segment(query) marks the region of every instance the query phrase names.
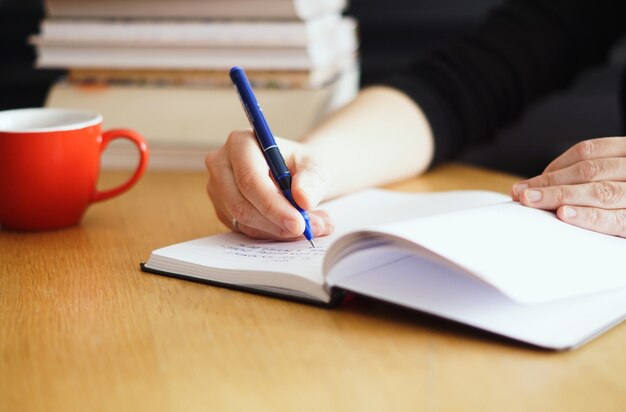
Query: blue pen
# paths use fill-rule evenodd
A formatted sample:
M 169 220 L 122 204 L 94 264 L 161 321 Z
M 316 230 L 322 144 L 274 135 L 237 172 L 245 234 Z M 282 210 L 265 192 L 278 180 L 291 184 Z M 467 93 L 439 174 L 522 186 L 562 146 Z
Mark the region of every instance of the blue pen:
M 230 76 L 261 149 L 271 172 L 280 189 L 288 201 L 300 212 L 304 219 L 305 223 L 305 229 L 303 234 L 313 247 L 315 247 L 308 212 L 299 207 L 294 200 L 291 191 L 291 174 L 277 145 L 253 92 L 244 70 L 240 67 L 233 67 L 230 71 Z

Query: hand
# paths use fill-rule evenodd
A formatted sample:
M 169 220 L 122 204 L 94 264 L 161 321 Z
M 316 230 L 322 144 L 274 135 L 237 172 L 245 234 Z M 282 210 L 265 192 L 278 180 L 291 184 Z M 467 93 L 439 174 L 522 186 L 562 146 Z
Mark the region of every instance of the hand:
M 305 226 L 303 217 L 289 202 L 276 186 L 270 174 L 269 169 L 252 131 L 232 131 L 223 147 L 208 154 L 205 161 L 209 174 L 207 189 L 220 221 L 233 230 L 255 238 L 282 240 L 294 240 L 302 238 Z M 332 233 L 334 227 L 328 215 L 322 211 L 313 211 L 325 194 L 328 180 L 318 163 L 317 158 L 306 145 L 282 139 L 276 139 L 287 164 L 292 174 L 292 193 L 295 201 L 302 208 L 309 211 L 311 226 L 314 236 L 318 237 Z
M 514 200 L 519 200 L 523 205 L 539 209 L 556 210 L 558 218 L 575 226 L 611 235 L 626 237 L 626 137 L 613 137 L 582 141 L 572 147 L 549 164 L 542 174 L 516 184 L 512 188 L 512 196 Z

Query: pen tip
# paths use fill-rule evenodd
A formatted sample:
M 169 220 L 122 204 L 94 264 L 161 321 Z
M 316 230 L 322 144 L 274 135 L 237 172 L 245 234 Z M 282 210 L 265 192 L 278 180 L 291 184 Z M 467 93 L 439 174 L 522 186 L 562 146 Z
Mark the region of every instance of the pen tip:
M 312 241 L 314 240 L 309 240 L 310 243 L 313 248 L 315 248 L 316 247 L 314 242 Z

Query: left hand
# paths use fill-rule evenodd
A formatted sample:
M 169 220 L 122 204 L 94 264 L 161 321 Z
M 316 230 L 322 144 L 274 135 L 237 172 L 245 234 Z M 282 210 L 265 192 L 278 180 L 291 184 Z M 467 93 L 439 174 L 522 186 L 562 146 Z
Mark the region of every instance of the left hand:
M 602 233 L 626 238 L 626 137 L 612 137 L 581 141 L 552 161 L 540 175 L 517 183 L 511 189 L 513 200 L 519 200 L 524 206 L 548 210 L 555 210 L 559 219 L 572 225 Z

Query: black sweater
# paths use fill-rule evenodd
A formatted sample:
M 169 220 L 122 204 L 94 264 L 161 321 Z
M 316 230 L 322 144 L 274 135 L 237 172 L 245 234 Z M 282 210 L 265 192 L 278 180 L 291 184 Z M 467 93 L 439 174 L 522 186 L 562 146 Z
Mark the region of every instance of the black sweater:
M 474 34 L 463 38 L 446 48 L 432 53 L 411 65 L 407 71 L 387 79 L 384 83 L 403 91 L 418 103 L 429 120 L 435 137 L 435 162 L 452 158 L 467 147 L 492 138 L 497 130 L 514 120 L 529 104 L 551 91 L 567 86 L 582 69 L 606 60 L 609 49 L 626 29 L 626 0 L 511 0 L 493 11 Z

